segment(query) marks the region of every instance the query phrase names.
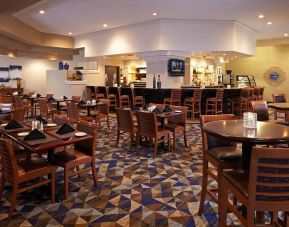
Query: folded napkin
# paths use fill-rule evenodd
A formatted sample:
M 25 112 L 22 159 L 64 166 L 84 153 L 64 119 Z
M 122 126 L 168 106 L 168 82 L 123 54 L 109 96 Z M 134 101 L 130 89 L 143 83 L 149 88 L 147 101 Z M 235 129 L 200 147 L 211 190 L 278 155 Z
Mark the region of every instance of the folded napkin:
M 36 96 L 38 98 L 42 96 L 38 93 Z
M 71 126 L 66 123 L 65 123 L 55 132 L 60 135 L 61 135 L 73 132 L 75 131 L 75 129 L 71 127 Z
M 36 129 L 33 130 L 26 136 L 24 138 L 25 141 L 30 140 L 45 139 L 46 137 L 43 133 Z
M 77 104 L 79 105 L 83 105 L 86 104 L 83 100 L 79 100 L 81 101 Z
M 55 101 L 55 100 L 52 96 L 47 99 L 49 102 Z
M 163 111 L 165 113 L 172 112 L 172 109 L 168 106 L 170 105 L 166 105 Z
M 42 122 L 43 124 L 47 124 L 48 123 L 42 116 L 38 116 L 37 115 L 36 120 Z
M 63 99 L 65 100 L 69 99 L 65 96 L 63 96 Z
M 23 126 L 13 119 L 4 127 L 4 128 L 8 130 L 11 129 L 23 128 Z
M 157 107 L 151 112 L 154 112 L 156 114 L 161 114 L 163 112 Z

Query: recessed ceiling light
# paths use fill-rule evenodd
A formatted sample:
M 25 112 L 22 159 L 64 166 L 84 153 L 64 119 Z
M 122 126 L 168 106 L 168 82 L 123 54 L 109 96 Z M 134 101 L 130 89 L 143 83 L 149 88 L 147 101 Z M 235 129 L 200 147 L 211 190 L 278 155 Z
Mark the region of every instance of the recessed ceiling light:
M 270 21 L 266 23 L 268 24 L 266 25 L 272 25 L 272 22 Z
M 67 33 L 70 35 L 72 35 L 72 32 Z
M 155 12 L 151 15 L 156 16 L 159 14 Z
M 104 29 L 105 28 L 109 26 L 107 24 L 103 24 Z
M 226 56 L 226 53 L 223 53 L 223 56 Z
M 45 14 L 45 11 L 44 10 L 40 10 L 39 13 L 40 14 Z
M 288 33 L 284 33 L 284 36 L 287 37 L 288 35 Z
M 265 15 L 261 14 L 259 15 L 258 16 L 259 20 L 260 19 L 264 18 L 264 16 Z

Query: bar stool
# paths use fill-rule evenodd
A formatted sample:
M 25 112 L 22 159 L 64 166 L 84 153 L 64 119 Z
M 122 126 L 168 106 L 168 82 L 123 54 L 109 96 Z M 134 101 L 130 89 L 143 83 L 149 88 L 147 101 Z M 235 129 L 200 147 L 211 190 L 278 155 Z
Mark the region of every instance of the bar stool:
M 130 108 L 130 103 L 129 96 L 127 95 L 121 95 L 121 89 L 122 88 L 118 87 L 119 101 L 119 107 L 120 109 L 125 108 Z
M 115 94 L 110 94 L 109 87 L 105 87 L 106 95 L 106 97 L 109 101 L 109 108 L 111 108 L 115 109 L 117 105 L 117 99 Z
M 181 101 L 181 90 L 179 89 L 171 89 L 171 97 L 169 98 L 164 98 L 164 104 L 175 105 L 180 105 Z
M 98 86 L 94 86 L 95 93 L 95 97 L 97 101 L 101 99 L 105 99 L 105 94 L 101 93 L 99 93 L 99 91 Z
M 185 106 L 188 107 L 188 115 L 190 112 L 190 117 L 195 117 L 195 113 L 196 114 L 200 115 L 201 113 L 201 105 L 202 89 L 193 89 L 193 97 L 191 98 L 185 98 L 184 103 Z
M 211 98 L 207 98 L 206 101 L 206 114 L 210 114 L 208 113 L 215 114 L 222 114 L 223 112 L 223 103 L 224 89 L 217 89 L 216 94 L 216 96 Z
M 250 89 L 248 88 L 243 88 L 241 91 L 240 97 L 233 99 L 232 109 L 233 113 L 238 114 L 239 116 L 243 115 L 241 114 L 248 111 L 248 107 L 250 98 Z
M 146 106 L 145 105 L 145 101 L 143 96 L 136 96 L 135 90 L 136 89 L 132 88 L 131 89 L 132 96 L 133 106 L 142 107 Z

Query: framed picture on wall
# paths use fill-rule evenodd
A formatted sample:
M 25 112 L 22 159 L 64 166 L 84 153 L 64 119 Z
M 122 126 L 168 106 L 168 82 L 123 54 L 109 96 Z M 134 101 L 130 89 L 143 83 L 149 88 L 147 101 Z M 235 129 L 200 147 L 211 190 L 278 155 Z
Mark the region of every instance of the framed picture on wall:
M 9 69 L 9 67 L 0 67 L 0 82 L 9 82 L 10 78 Z
M 11 80 L 16 79 L 22 79 L 22 66 L 16 65 L 10 65 L 9 69 L 10 71 L 10 78 Z

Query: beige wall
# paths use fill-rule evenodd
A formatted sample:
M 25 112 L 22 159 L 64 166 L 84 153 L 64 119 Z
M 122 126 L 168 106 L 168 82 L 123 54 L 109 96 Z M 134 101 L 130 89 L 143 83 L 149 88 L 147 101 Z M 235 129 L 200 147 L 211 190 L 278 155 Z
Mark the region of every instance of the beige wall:
M 289 88 L 288 90 L 289 82 L 289 78 L 288 80 L 289 74 L 289 45 L 278 45 L 276 46 L 257 47 L 256 51 L 256 55 L 253 57 L 244 58 L 233 60 L 229 63 L 225 65 L 226 70 L 231 69 L 234 75 L 242 74 L 249 75 L 254 75 L 256 82 L 257 86 L 265 86 L 264 96 L 265 100 L 272 100 L 272 93 L 286 93 L 286 95 L 289 99 Z M 285 80 L 280 86 L 274 87 L 265 82 L 263 78 L 264 73 L 271 67 L 278 67 L 284 71 L 286 75 L 285 76 Z

